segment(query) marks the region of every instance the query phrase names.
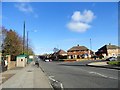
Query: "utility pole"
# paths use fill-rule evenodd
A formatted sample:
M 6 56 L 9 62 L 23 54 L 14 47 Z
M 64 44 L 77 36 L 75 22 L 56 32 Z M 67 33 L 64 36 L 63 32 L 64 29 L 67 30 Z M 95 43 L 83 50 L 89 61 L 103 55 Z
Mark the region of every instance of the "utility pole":
M 25 43 L 25 22 L 24 20 L 23 32 L 23 53 L 24 55 Z
M 90 39 L 90 45 L 89 54 L 89 58 L 87 59 L 90 59 L 91 55 L 92 46 L 91 43 L 91 37 Z
M 29 40 L 28 36 L 29 38 L 28 34 L 29 36 L 29 31 L 27 31 L 27 54 L 29 54 L 28 46 L 29 47 L 28 45 Z
M 90 37 L 90 51 L 91 49 L 92 51 L 92 46 L 91 39 Z M 91 55 L 91 51 L 90 52 Z

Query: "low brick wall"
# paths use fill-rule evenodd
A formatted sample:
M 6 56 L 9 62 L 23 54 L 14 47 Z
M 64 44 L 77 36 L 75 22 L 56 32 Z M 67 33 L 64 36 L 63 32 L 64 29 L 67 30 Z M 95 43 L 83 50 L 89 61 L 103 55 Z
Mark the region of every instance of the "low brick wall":
M 78 59 L 75 61 L 79 61 L 88 60 L 90 59 Z
M 64 62 L 72 62 L 76 61 L 76 59 L 64 59 Z
M 8 69 L 11 69 L 16 67 L 16 61 L 10 61 L 8 64 Z

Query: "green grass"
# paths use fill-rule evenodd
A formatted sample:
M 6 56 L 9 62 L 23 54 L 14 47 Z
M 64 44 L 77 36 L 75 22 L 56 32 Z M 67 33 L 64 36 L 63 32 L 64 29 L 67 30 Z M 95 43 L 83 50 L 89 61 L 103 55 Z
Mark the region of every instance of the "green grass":
M 113 65 L 115 65 L 120 66 L 120 61 L 109 61 L 108 64 Z

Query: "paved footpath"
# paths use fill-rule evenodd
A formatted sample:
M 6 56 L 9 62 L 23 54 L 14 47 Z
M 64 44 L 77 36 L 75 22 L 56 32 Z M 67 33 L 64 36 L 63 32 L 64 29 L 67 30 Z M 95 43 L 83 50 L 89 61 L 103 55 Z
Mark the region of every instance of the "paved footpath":
M 98 67 L 104 68 L 115 69 L 120 70 L 120 67 L 119 66 L 111 65 L 107 64 L 107 61 L 103 61 L 105 62 L 94 62 L 87 64 L 87 66 Z
M 5 82 L 4 83 L 0 85 L 1 88 L 51 88 L 52 90 L 52 88 L 49 81 L 47 77 L 42 71 L 41 69 L 36 67 L 34 64 L 34 62 L 31 62 L 29 65 L 22 69 L 15 73 L 17 74 L 14 75 Z M 7 73 L 6 71 L 5 73 Z

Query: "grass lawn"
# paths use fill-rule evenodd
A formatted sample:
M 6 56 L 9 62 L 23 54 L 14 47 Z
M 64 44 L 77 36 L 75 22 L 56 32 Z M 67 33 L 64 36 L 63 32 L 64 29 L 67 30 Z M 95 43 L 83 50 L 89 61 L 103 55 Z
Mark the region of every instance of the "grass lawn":
M 120 61 L 109 61 L 108 64 L 113 65 L 115 65 L 120 66 Z

